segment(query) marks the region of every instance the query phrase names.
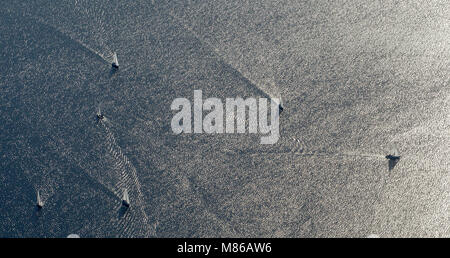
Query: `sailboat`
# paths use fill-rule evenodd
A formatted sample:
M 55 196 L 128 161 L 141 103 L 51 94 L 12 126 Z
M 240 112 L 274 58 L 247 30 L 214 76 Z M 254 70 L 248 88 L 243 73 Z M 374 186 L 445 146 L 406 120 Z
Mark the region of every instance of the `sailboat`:
M 390 152 L 390 154 L 385 156 L 385 158 L 389 160 L 388 165 L 388 167 L 390 171 L 393 170 L 396 165 L 399 161 L 400 159 L 400 155 L 397 147 L 395 146 L 393 146 Z
M 44 205 L 42 201 L 38 190 L 37 192 L 37 201 L 36 205 L 38 209 L 41 209 L 43 206 Z
M 396 146 L 393 146 L 393 147 L 390 152 L 392 153 L 388 155 L 387 154 L 386 159 L 397 161 L 401 158 L 400 157 L 398 150 Z
M 280 113 L 284 110 L 283 105 L 282 99 L 281 96 L 279 100 L 280 102 L 278 106 L 279 108 L 279 113 Z
M 128 193 L 127 189 L 124 189 L 122 200 L 122 205 L 128 208 L 130 206 L 130 202 Z
M 103 120 L 104 118 L 104 116 L 101 111 L 99 107 L 97 114 L 96 115 L 97 121 Z
M 119 67 L 119 64 L 117 56 L 117 53 L 115 53 L 113 54 L 113 58 L 112 67 L 116 69 L 120 68 Z

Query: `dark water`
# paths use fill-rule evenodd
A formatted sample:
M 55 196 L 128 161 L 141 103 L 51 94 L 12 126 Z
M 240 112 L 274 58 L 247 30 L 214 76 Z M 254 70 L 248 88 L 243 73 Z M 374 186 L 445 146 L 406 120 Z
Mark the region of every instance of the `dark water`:
M 449 132 L 450 6 L 444 1 L 387 1 L 370 3 L 364 1 L 205 1 L 33 1 L 5 1 L 0 8 L 0 143 L 0 237 L 64 237 L 72 233 L 88 237 L 362 237 L 372 234 L 383 236 L 449 236 Z M 260 135 L 173 135 L 170 126 L 172 101 L 178 97 L 192 98 L 194 89 L 202 89 L 205 98 L 282 96 L 286 106 L 281 118 L 281 138 L 275 146 L 259 145 Z M 401 160 L 391 172 L 384 157 L 392 145 L 397 145 L 402 155 Z M 132 205 L 129 211 L 121 209 L 122 188 L 128 188 Z M 121 66 L 117 73 L 109 69 L 113 51 L 117 52 Z M 34 206 L 38 189 L 45 204 L 40 212 Z M 97 124 L 95 116 L 99 106 L 107 119 Z

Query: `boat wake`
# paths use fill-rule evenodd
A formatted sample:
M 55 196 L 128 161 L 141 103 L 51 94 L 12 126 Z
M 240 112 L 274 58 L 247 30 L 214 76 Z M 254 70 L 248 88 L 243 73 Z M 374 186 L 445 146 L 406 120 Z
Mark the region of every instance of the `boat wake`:
M 274 154 L 286 154 L 290 153 L 298 156 L 311 157 L 335 158 L 340 157 L 357 157 L 370 158 L 385 159 L 385 156 L 380 154 L 365 153 L 355 152 L 330 152 L 313 150 L 302 147 L 297 145 L 301 143 L 301 141 L 293 137 L 291 139 L 297 146 L 293 147 L 289 147 L 285 146 L 281 148 L 268 150 L 261 149 L 261 150 L 252 149 L 240 150 L 227 150 L 227 153 L 232 154 L 247 154 L 251 155 Z
M 249 75 L 245 75 L 241 70 L 227 60 L 225 56 L 220 52 L 218 48 L 213 46 L 220 44 L 214 44 L 210 42 L 201 36 L 192 28 L 188 25 L 180 18 L 171 11 L 168 14 L 171 18 L 175 20 L 187 31 L 197 39 L 200 43 L 204 44 L 207 48 L 211 49 L 220 61 L 224 63 L 230 67 L 235 71 L 242 77 L 249 81 L 251 85 L 260 91 L 265 96 L 271 99 L 277 98 L 281 101 L 281 96 L 280 89 L 276 85 L 275 81 L 274 76 L 270 76 L 263 81 L 259 83 L 252 79 L 251 79 Z M 268 72 L 273 73 L 273 70 Z M 282 104 L 281 102 L 277 104 Z
M 119 235 L 125 237 L 137 235 L 135 231 L 145 229 L 142 233 L 144 237 L 155 236 L 154 228 L 149 223 L 148 217 L 144 209 L 145 205 L 144 196 L 142 192 L 142 186 L 139 181 L 136 169 L 126 156 L 122 151 L 115 138 L 113 133 L 110 128 L 108 120 L 102 120 L 100 123 L 106 133 L 106 137 L 105 142 L 109 153 L 110 153 L 114 160 L 113 169 L 119 179 L 114 186 L 114 192 L 121 201 L 124 189 L 126 189 L 128 193 L 131 205 L 129 211 L 122 208 L 119 210 L 121 218 L 117 221 L 121 230 Z M 134 221 L 138 223 L 137 227 L 129 225 Z M 134 206 L 138 209 L 133 209 Z
M 105 62 L 109 64 L 113 63 L 114 57 L 114 52 L 110 50 L 110 49 L 106 44 L 102 43 L 102 50 L 97 50 L 90 46 L 88 44 L 77 38 L 77 36 L 72 33 L 57 26 L 49 23 L 43 19 L 35 16 L 30 16 L 28 17 L 40 23 L 55 30 L 71 40 L 75 42 L 93 54 L 99 57 Z

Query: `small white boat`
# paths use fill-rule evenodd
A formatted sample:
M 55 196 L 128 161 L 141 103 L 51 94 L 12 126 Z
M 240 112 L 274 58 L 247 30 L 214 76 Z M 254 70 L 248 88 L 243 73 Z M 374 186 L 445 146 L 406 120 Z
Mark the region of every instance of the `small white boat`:
M 42 201 L 38 190 L 37 192 L 37 201 L 36 205 L 38 209 L 41 209 L 43 206 L 44 205 Z
M 390 151 L 390 154 L 386 156 L 386 159 L 397 161 L 400 159 L 400 156 L 397 146 L 393 145 Z
M 279 106 L 279 113 L 281 113 L 284 109 L 283 104 L 281 96 L 279 100 L 280 101 Z
M 122 200 L 122 205 L 126 207 L 129 207 L 130 206 L 130 202 L 128 193 L 127 189 L 124 189 Z
M 117 53 L 115 53 L 114 52 L 113 57 L 112 67 L 117 69 L 119 68 L 119 64 L 117 56 Z
M 97 114 L 96 115 L 97 121 L 103 120 L 104 118 L 104 116 L 101 111 L 99 107 Z

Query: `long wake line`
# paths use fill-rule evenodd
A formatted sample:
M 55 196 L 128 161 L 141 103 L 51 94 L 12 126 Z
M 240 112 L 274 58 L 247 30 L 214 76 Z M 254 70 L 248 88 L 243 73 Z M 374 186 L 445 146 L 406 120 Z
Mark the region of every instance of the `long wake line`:
M 279 154 L 290 153 L 301 156 L 310 157 L 334 157 L 351 156 L 355 157 L 376 158 L 385 158 L 385 155 L 367 153 L 349 152 L 336 152 L 310 151 L 306 151 L 302 148 L 297 149 L 293 148 L 288 149 L 290 150 L 276 150 L 268 151 L 262 150 L 260 151 L 252 149 L 244 150 L 228 150 L 228 152 L 232 152 L 236 153 L 238 152 L 242 153 L 255 154 L 268 154 L 266 153 L 275 154 Z M 293 137 L 291 139 L 297 143 L 300 143 L 301 141 Z
M 106 124 L 107 123 L 101 122 L 101 123 L 107 134 L 108 142 L 109 146 L 109 150 L 114 157 L 118 160 L 116 164 L 118 170 L 120 170 L 121 176 L 120 181 L 120 186 L 131 189 L 130 184 L 134 184 L 136 187 L 137 195 L 137 199 L 136 206 L 139 206 L 141 212 L 142 212 L 144 223 L 148 229 L 147 231 L 150 236 L 155 234 L 154 230 L 150 226 L 148 222 L 149 220 L 147 215 L 144 209 L 144 199 L 142 191 L 142 187 L 138 179 L 136 169 L 125 155 L 124 155 L 113 134 Z M 131 176 L 125 171 L 129 170 L 124 166 L 127 166 L 131 172 Z
M 213 47 L 213 45 L 203 38 L 184 22 L 174 14 L 173 15 L 172 11 L 167 14 L 174 19 L 188 31 L 200 42 L 205 45 L 212 50 L 219 59 L 221 61 L 230 67 L 235 71 L 241 76 L 250 82 L 251 85 L 258 90 L 265 96 L 272 99 L 271 94 L 270 94 L 260 87 L 256 85 L 259 85 L 256 82 L 247 76 L 246 76 L 239 70 L 225 59 L 220 53 L 217 48 Z
M 104 61 L 107 63 L 111 63 L 112 61 L 112 51 L 108 50 L 108 56 L 96 50 L 89 46 L 85 43 L 71 36 L 71 33 L 64 30 L 48 23 L 42 19 L 41 18 L 29 15 L 28 17 L 38 22 L 39 23 L 49 27 L 57 31 L 83 47 L 92 53 L 98 56 Z

